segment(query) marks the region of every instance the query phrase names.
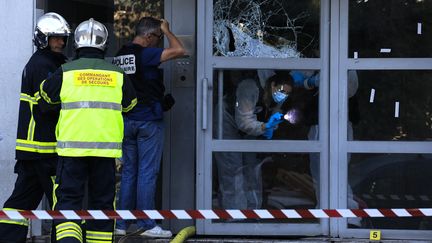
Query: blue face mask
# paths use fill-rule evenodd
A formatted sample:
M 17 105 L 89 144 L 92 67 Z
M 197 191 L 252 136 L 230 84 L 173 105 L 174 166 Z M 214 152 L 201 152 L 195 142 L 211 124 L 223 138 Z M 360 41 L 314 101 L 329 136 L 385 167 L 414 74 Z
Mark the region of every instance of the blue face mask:
M 275 91 L 277 92 L 274 92 L 272 96 L 274 101 L 279 104 L 284 102 L 288 97 L 288 94 L 283 93 L 279 91 Z

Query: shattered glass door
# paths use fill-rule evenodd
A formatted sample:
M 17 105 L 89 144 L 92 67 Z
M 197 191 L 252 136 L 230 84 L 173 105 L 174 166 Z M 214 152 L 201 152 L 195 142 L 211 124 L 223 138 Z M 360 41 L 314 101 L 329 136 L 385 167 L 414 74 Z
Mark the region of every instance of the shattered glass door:
M 213 52 L 215 56 L 241 57 L 295 58 L 316 57 L 319 48 L 320 20 L 320 1 L 315 0 L 301 1 L 290 0 L 286 1 L 278 0 L 274 1 L 264 0 L 214 0 L 213 45 Z
M 327 145 L 321 145 L 320 134 L 326 135 L 318 130 L 322 118 L 324 122 L 328 117 L 320 117 L 319 111 L 322 107 L 321 96 L 327 96 L 327 78 L 320 79 L 320 73 L 328 67 L 328 62 L 322 62 L 324 54 L 320 52 L 322 41 L 322 2 L 314 0 L 301 1 L 287 0 L 282 1 L 256 0 L 211 0 L 213 6 L 211 46 L 208 63 L 212 63 L 211 70 L 208 75 L 211 88 L 210 96 L 212 124 L 210 144 L 211 198 L 206 206 L 215 209 L 258 209 L 319 208 L 327 200 L 319 195 L 328 194 L 322 190 L 321 177 L 321 160 Z M 293 234 L 303 230 L 305 235 L 322 233 L 325 223 L 316 219 L 283 219 L 279 220 L 214 220 L 211 225 L 211 232 L 232 232 L 228 226 L 239 227 L 252 234 Z M 269 128 L 269 119 L 279 112 L 283 118 L 278 124 Z M 274 229 L 289 222 L 291 228 L 282 232 Z M 254 224 L 260 224 L 261 231 L 253 231 Z M 330 4 L 325 1 L 325 8 Z

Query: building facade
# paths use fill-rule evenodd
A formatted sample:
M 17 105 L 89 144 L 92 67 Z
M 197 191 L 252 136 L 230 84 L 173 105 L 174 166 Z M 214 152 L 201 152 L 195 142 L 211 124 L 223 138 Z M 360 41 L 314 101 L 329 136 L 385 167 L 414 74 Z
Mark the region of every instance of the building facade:
M 36 18 L 51 10 L 64 16 L 73 29 L 82 21 L 92 17 L 108 26 L 110 37 L 106 59 L 110 60 L 120 46 L 130 40 L 134 33 L 133 26 L 141 16 L 154 16 L 167 19 L 173 32 L 179 36 L 189 55 L 162 65 L 166 90 L 176 98 L 176 104 L 165 116 L 167 134 L 160 181 L 159 207 L 165 209 L 234 209 L 257 208 L 269 209 L 314 208 L 432 208 L 432 187 L 430 177 L 432 166 L 432 100 L 429 94 L 432 90 L 432 0 L 385 1 L 349 0 L 266 1 L 262 0 L 154 0 L 150 1 L 92 0 L 34 0 L 12 1 L 1 0 L 0 32 L 4 38 L 1 49 L 0 70 L 4 71 L 0 84 L 3 115 L 0 130 L 0 184 L 0 202 L 4 201 L 12 190 L 14 179 L 13 169 L 21 71 L 34 50 L 31 39 Z M 163 223 L 176 232 L 186 225 L 196 225 L 199 235 L 293 235 L 368 238 L 371 229 L 381 230 L 384 239 L 431 239 L 432 220 L 426 217 L 400 218 L 261 220 L 256 221 L 174 220 Z M 270 96 L 265 79 L 274 73 L 294 77 L 302 76 L 301 81 L 295 80 L 292 91 L 280 109 L 288 118 L 278 126 L 270 140 L 263 139 L 262 132 L 254 132 L 240 124 L 242 97 L 263 101 L 261 106 L 254 103 L 252 112 L 244 111 L 251 125 L 256 117 L 265 122 L 269 117 L 259 115 L 264 110 L 271 113 L 276 108 L 264 98 Z M 66 51 L 68 57 L 73 58 L 72 37 Z M 252 90 L 245 88 L 245 79 L 255 80 Z M 40 227 L 35 221 L 32 234 L 42 234 Z

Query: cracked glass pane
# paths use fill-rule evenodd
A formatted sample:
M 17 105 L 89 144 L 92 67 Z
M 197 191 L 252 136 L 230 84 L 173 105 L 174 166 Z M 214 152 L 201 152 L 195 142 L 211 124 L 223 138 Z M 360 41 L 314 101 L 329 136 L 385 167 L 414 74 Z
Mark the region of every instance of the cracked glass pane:
M 215 56 L 242 57 L 293 58 L 314 57 L 318 57 L 320 29 L 320 0 L 314 0 L 297 1 L 293 0 L 275 1 L 265 0 L 214 0 L 213 47 L 213 52 Z

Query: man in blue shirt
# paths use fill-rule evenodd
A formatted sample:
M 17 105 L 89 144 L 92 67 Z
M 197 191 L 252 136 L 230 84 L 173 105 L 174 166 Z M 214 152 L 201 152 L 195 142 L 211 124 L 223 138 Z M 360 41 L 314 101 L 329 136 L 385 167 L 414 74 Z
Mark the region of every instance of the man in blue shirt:
M 143 17 L 136 26 L 136 35 L 131 43 L 127 44 L 120 49 L 117 55 L 112 62 L 121 67 L 130 77 L 135 88 L 138 99 L 138 103 L 132 111 L 124 115 L 124 122 L 123 161 L 122 176 L 119 197 L 118 209 L 125 210 L 151 210 L 155 208 L 154 201 L 157 177 L 159 172 L 164 138 L 163 113 L 164 86 L 161 71 L 158 67 L 160 63 L 185 55 L 185 50 L 182 44 L 170 30 L 168 22 L 150 17 Z M 153 220 L 138 220 L 137 224 L 141 231 L 143 236 L 164 238 L 172 236 L 170 231 L 161 229 Z M 116 233 L 123 236 L 126 232 L 127 226 L 125 221 L 119 220 L 116 227 Z M 165 35 L 168 40 L 169 48 L 163 48 L 158 47 Z

